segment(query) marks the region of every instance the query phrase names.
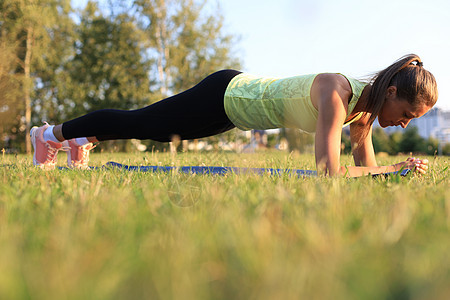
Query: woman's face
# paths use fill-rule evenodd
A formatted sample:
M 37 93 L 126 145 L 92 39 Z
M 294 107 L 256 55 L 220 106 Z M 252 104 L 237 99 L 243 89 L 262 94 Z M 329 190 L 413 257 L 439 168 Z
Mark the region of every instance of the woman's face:
M 425 105 L 420 105 L 417 107 L 413 107 L 406 99 L 402 99 L 397 97 L 397 88 L 394 86 L 390 86 L 387 91 L 386 100 L 378 116 L 378 121 L 380 126 L 384 128 L 390 126 L 401 126 L 402 128 L 406 128 L 410 121 L 414 118 L 418 118 L 422 116 L 428 112 L 432 108 Z

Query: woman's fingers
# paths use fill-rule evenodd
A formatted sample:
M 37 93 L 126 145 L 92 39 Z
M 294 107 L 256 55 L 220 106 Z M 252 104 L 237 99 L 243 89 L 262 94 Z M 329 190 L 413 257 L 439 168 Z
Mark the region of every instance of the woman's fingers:
M 427 161 L 426 159 L 421 161 L 419 160 L 415 162 L 415 171 L 421 174 L 425 174 L 427 172 L 428 168 L 428 159 Z
M 428 170 L 428 159 L 421 159 L 413 157 L 408 157 L 404 165 L 406 167 L 413 170 L 419 175 L 426 174 Z
M 408 157 L 404 163 L 403 161 L 403 166 L 414 171 L 415 173 L 420 175 L 425 174 L 428 170 L 428 165 L 429 161 L 427 159 L 423 159 L 423 160 L 413 157 Z

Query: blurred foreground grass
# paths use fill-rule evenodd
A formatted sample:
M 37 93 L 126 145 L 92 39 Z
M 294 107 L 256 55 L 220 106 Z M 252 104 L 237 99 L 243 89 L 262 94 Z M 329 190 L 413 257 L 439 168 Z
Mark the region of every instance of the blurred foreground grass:
M 432 170 L 424 177 L 376 179 L 366 177 L 357 179 L 273 177 L 252 175 L 204 176 L 173 173 L 143 173 L 114 170 L 79 171 L 73 170 L 44 172 L 31 166 L 31 156 L 3 156 L 1 164 L 0 210 L 0 299 L 450 299 L 450 206 L 448 158 L 430 158 Z M 92 165 L 101 165 L 111 160 L 129 164 L 156 165 L 201 165 L 314 169 L 313 156 L 270 152 L 254 154 L 201 153 L 197 154 L 92 154 Z M 378 158 L 380 163 L 392 163 L 405 159 L 401 157 Z M 351 157 L 343 157 L 343 162 L 350 163 Z M 65 157 L 62 153 L 59 159 L 63 165 Z

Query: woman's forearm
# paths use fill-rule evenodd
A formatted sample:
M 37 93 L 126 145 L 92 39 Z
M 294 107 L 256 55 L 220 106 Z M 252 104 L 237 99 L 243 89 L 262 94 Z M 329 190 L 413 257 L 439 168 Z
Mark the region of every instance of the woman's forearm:
M 393 165 L 389 165 L 391 166 L 373 166 L 369 167 L 349 166 L 344 166 L 340 167 L 340 169 L 339 174 L 343 176 L 350 177 L 358 177 L 367 175 L 371 174 L 373 175 L 377 174 L 393 172 L 401 170 L 401 166 Z
M 428 170 L 428 165 L 429 161 L 426 159 L 418 159 L 411 157 L 405 161 L 397 163 L 392 165 L 386 166 L 369 166 L 365 167 L 357 166 L 348 166 L 340 167 L 339 172 L 340 176 L 353 177 L 358 177 L 367 175 L 371 174 L 374 175 L 383 173 L 387 173 L 399 171 L 403 169 L 410 169 L 419 175 L 427 174 L 426 173 Z

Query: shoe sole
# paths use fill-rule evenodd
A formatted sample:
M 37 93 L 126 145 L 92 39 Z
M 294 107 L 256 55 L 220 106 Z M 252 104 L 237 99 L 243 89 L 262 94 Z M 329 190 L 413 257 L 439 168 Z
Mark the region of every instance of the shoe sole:
M 35 126 L 31 128 L 30 132 L 30 136 L 31 142 L 33 146 L 34 151 L 33 156 L 33 165 L 38 166 L 40 166 L 41 165 L 37 163 L 36 158 L 36 132 L 38 128 L 39 127 Z
M 64 140 L 66 141 L 63 141 L 63 147 L 66 147 L 70 150 L 67 150 L 67 164 L 69 168 L 73 168 L 71 156 L 71 148 L 68 140 Z

